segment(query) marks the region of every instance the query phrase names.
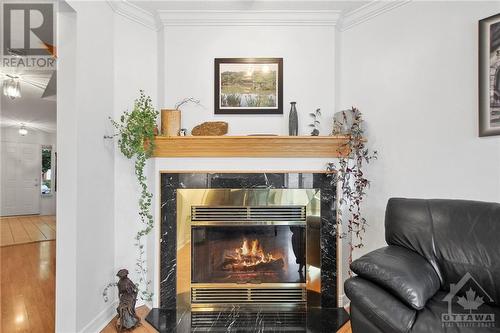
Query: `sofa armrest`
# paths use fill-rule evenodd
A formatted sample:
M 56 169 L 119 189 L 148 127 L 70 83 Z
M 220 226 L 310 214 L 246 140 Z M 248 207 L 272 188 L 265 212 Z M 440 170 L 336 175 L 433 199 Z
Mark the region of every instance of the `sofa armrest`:
M 417 311 L 409 307 L 387 291 L 373 283 L 360 277 L 354 277 L 346 280 L 344 287 L 345 292 L 351 302 L 351 318 L 353 331 L 365 333 L 372 332 L 397 333 L 405 333 L 409 332 L 415 321 Z M 367 329 L 365 322 L 368 322 L 371 327 L 375 326 L 378 330 L 373 329 L 371 330 Z M 359 312 L 362 316 L 355 316 Z
M 440 279 L 431 265 L 425 258 L 414 252 L 399 246 L 388 246 L 369 253 L 351 263 L 351 270 L 358 275 L 386 289 L 406 304 L 411 307 L 417 310 L 421 310 L 429 299 L 440 289 Z

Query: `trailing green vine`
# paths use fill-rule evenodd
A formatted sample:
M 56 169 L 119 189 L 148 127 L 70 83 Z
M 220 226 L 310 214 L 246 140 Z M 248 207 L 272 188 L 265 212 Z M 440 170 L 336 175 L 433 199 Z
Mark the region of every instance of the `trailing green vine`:
M 352 252 L 357 248 L 364 247 L 363 238 L 366 231 L 367 223 L 366 219 L 362 216 L 362 204 L 366 194 L 365 190 L 370 185 L 370 181 L 365 177 L 364 166 L 374 159 L 377 159 L 377 151 L 370 151 L 366 146 L 366 141 L 364 137 L 363 120 L 361 112 L 356 108 L 352 107 L 352 109 L 343 112 L 343 121 L 347 122 L 346 112 L 352 112 L 352 124 L 349 133 L 347 142 L 339 148 L 339 152 L 346 151 L 350 152 L 349 156 L 339 158 L 337 163 L 328 163 L 327 170 L 334 173 L 332 180 L 332 185 L 336 188 L 340 183 L 341 191 L 339 201 L 337 224 L 337 230 L 340 230 L 344 219 L 342 214 L 343 206 L 347 208 L 348 215 L 347 226 L 347 234 L 351 235 L 349 242 L 349 265 L 352 260 Z M 342 124 L 335 123 L 333 128 L 341 128 Z M 344 233 L 342 237 L 347 236 Z
M 151 157 L 155 146 L 155 136 L 156 120 L 159 113 L 153 106 L 151 98 L 145 95 L 141 89 L 139 98 L 135 100 L 132 112 L 124 112 L 118 121 L 110 119 L 112 124 L 118 132 L 118 145 L 123 155 L 129 159 L 134 159 L 135 173 L 138 184 L 141 190 L 138 202 L 139 213 L 139 219 L 142 226 L 135 236 L 135 245 L 138 249 L 138 257 L 136 261 L 136 271 L 139 275 L 139 279 L 138 286 L 145 284 L 144 289 L 139 292 L 140 298 L 146 301 L 151 301 L 153 294 L 150 290 L 151 281 L 147 277 L 147 263 L 145 257 L 143 238 L 153 229 L 154 223 L 151 207 L 153 194 L 148 190 L 147 181 L 144 171 L 147 159 Z M 102 293 L 106 301 L 108 288 L 116 284 L 110 283 Z

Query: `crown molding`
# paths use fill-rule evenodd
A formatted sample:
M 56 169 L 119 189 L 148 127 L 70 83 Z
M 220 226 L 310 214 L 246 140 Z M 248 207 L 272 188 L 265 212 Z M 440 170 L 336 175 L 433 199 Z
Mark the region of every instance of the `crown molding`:
M 410 2 L 412 0 L 375 0 L 346 13 L 339 10 L 320 8 L 310 10 L 302 9 L 270 9 L 256 10 L 236 9 L 232 10 L 210 9 L 201 10 L 191 9 L 178 9 L 158 10 L 154 14 L 126 0 L 106 0 L 111 9 L 117 14 L 127 18 L 157 32 L 163 26 L 330 26 L 337 27 L 339 31 L 344 31 L 380 15 Z
M 158 13 L 161 23 L 165 26 L 335 26 L 341 15 L 341 11 L 333 10 L 160 10 Z
M 340 27 L 340 31 L 344 31 L 389 11 L 409 3 L 412 0 L 398 0 L 384 1 L 376 0 L 370 2 L 365 5 L 344 14 L 342 18 L 342 23 Z
M 115 13 L 129 19 L 146 27 L 155 31 L 159 31 L 160 25 L 158 19 L 154 15 L 147 11 L 133 4 L 126 0 L 120 0 L 116 1 L 110 0 L 105 0 L 108 4 Z

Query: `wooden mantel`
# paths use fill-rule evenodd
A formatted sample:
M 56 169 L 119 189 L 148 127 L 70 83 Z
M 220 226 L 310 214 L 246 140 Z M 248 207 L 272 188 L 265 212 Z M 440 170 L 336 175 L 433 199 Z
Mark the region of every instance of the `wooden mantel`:
M 259 157 L 318 158 L 332 158 L 346 155 L 347 150 L 345 144 L 348 140 L 348 136 L 197 136 L 173 137 L 157 136 L 154 157 Z

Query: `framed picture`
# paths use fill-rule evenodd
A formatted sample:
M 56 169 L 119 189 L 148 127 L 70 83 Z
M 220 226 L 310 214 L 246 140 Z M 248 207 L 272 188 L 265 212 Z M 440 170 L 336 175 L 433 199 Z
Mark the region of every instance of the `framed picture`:
M 479 21 L 479 136 L 483 136 L 500 135 L 500 14 L 498 14 Z
M 283 114 L 283 58 L 215 58 L 215 80 L 214 110 L 215 114 Z

